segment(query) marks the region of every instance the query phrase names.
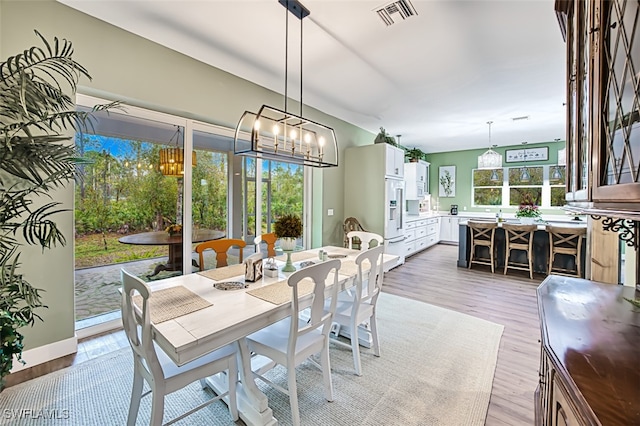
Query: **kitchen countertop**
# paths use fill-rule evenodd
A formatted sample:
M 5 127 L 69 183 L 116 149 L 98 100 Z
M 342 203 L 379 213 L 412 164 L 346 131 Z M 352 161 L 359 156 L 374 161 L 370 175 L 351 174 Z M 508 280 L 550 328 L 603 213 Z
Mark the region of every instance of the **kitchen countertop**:
M 448 217 L 457 217 L 463 220 L 476 219 L 495 220 L 495 212 L 464 212 L 457 215 L 452 215 L 448 212 L 441 211 L 437 212 L 432 211 L 430 212 L 424 212 L 417 215 L 405 214 L 405 221 L 409 222 L 427 218 Z M 583 216 L 580 221 L 574 221 L 572 215 L 559 214 L 555 215 L 547 215 L 543 214 L 542 218 L 544 222 L 568 224 L 573 224 L 577 225 L 582 224 L 586 227 L 587 221 Z M 515 214 L 511 213 L 504 213 L 503 218 L 505 221 L 516 222 Z
M 566 227 L 573 228 L 586 228 L 587 226 L 586 221 L 565 221 L 545 220 L 535 222 L 532 224 L 537 225 L 539 230 L 545 230 L 547 226 L 553 225 Z M 513 224 L 517 225 L 522 223 L 517 219 L 508 219 L 498 223 L 498 227 L 502 227 L 503 223 Z M 465 218 L 465 220 L 460 221 L 460 225 L 467 225 L 468 220 L 473 220 L 473 218 Z

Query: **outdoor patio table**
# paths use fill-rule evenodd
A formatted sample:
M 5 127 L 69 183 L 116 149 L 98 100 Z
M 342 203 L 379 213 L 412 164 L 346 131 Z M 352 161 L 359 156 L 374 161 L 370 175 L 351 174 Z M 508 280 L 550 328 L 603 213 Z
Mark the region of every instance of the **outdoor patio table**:
M 133 234 L 124 236 L 119 239 L 119 243 L 138 245 L 167 245 L 169 248 L 169 255 L 167 263 L 158 265 L 149 277 L 153 277 L 162 271 L 182 271 L 182 264 L 183 238 L 182 234 L 174 235 L 170 235 L 164 231 L 149 232 Z M 192 237 L 192 243 L 221 239 L 226 235 L 221 231 L 213 230 L 199 229 Z M 194 259 L 191 263 L 195 263 Z

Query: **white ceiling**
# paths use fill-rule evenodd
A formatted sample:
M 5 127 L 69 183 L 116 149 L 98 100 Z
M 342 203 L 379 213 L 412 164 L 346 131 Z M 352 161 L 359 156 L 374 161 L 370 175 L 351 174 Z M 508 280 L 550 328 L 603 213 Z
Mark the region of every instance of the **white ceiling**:
M 552 0 L 411 0 L 417 15 L 405 20 L 393 13 L 394 25 L 386 26 L 374 11 L 389 1 L 345 0 L 303 0 L 303 5 L 312 12 L 303 22 L 304 49 L 303 96 L 304 103 L 375 133 L 382 125 L 390 135 L 401 135 L 400 144 L 409 147 L 418 147 L 429 153 L 490 146 L 488 121 L 492 121 L 491 142 L 500 146 L 565 139 L 565 48 L 554 12 Z M 107 22 L 280 93 L 284 93 L 285 8 L 275 0 L 202 0 L 198 1 L 108 0 L 59 0 L 68 5 Z M 300 21 L 289 14 L 289 97 L 299 99 L 299 46 Z M 259 106 L 247 104 L 247 109 L 254 110 Z M 527 120 L 512 120 L 527 115 Z

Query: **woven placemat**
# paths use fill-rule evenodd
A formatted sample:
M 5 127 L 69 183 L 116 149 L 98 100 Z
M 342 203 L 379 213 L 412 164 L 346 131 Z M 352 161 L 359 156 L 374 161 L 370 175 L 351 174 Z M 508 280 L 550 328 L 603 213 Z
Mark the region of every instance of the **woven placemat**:
M 272 284 L 247 291 L 248 294 L 274 304 L 279 305 L 290 302 L 294 290 L 287 284 L 287 280 L 283 280 Z M 309 294 L 313 291 L 314 285 L 313 281 L 309 279 L 304 279 L 298 283 L 298 296 L 301 297 Z
M 358 271 L 358 267 L 354 260 L 341 260 L 341 266 L 338 272 L 342 275 L 353 276 L 357 275 Z M 363 273 L 366 273 L 370 268 L 370 262 L 365 259 L 362 264 L 363 268 Z
M 239 276 L 244 276 L 245 272 L 245 267 L 244 263 L 242 263 L 220 268 L 198 272 L 201 275 L 207 278 L 218 281 L 227 279 Z
M 296 262 L 305 260 L 313 258 L 318 258 L 318 256 L 317 252 L 311 252 L 306 251 L 302 252 L 295 252 L 291 254 L 291 258 L 292 262 Z M 280 256 L 276 257 L 276 259 L 282 261 L 286 261 L 287 258 L 285 254 Z
M 149 310 L 152 323 L 158 324 L 211 306 L 213 304 L 182 286 L 178 286 L 152 292 L 149 301 Z M 142 308 L 143 301 L 142 296 L 138 295 L 133 297 L 133 301 L 138 307 Z

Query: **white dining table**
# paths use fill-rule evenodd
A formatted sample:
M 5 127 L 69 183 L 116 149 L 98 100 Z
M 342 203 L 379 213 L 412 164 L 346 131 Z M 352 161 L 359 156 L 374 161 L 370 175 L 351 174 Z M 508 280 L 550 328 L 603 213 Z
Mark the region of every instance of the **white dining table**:
M 278 260 L 279 270 L 278 277 L 265 277 L 241 290 L 219 290 L 214 287 L 215 282 L 244 281 L 244 274 L 217 281 L 196 273 L 159 280 L 150 285 L 153 292 L 175 286 L 184 286 L 213 305 L 157 324 L 152 324 L 155 341 L 177 365 L 183 365 L 227 344 L 237 342 L 239 350 L 239 364 L 240 382 L 237 389 L 238 395 L 238 408 L 240 416 L 247 425 L 274 425 L 278 422 L 273 416 L 266 397 L 255 384 L 251 369 L 251 355 L 244 337 L 290 315 L 291 303 L 274 304 L 247 293 L 247 291 L 272 284 L 285 279 L 292 273 L 281 272 L 285 262 Z M 307 251 L 316 254 L 315 258 L 305 259 L 319 263 L 317 255 L 320 249 L 327 251 L 329 255 L 347 255 L 340 260 L 353 261 L 360 252 L 340 247 L 327 246 Z M 355 274 L 351 267 L 349 271 L 339 272 L 338 280 L 341 291 L 354 283 Z M 385 269 L 397 263 L 397 256 L 384 254 Z M 214 379 L 207 382 L 216 390 L 218 385 Z M 299 270 L 300 260 L 294 263 Z M 304 303 L 305 296 L 300 301 Z

